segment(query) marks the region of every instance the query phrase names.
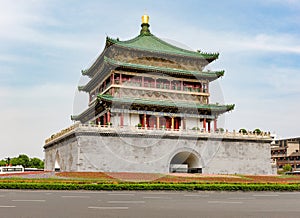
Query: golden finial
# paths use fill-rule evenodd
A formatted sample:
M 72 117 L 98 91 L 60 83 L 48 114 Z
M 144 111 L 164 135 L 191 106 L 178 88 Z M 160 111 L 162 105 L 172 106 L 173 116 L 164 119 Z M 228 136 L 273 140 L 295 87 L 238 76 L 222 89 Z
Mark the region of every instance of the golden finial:
M 142 24 L 148 24 L 149 22 L 149 16 L 145 14 L 142 16 Z

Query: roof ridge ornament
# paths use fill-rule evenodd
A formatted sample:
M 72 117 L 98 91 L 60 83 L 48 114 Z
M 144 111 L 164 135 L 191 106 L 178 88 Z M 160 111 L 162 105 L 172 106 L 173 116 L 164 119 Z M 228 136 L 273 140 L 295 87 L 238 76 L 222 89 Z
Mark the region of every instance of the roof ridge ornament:
M 149 22 L 149 16 L 146 14 L 145 13 L 142 17 L 142 22 L 141 26 L 142 28 L 140 32 L 140 35 L 151 35 L 149 28 L 150 27 Z

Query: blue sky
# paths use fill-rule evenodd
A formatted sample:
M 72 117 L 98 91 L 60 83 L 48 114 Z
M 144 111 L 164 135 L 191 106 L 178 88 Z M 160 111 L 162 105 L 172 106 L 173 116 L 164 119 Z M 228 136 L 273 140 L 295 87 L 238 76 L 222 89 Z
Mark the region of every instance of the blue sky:
M 149 14 L 152 33 L 161 38 L 178 42 L 194 50 L 198 49 L 209 52 L 220 52 L 220 58 L 209 66 L 209 70 L 224 69 L 226 75 L 213 86 L 217 95 L 213 100 L 236 104 L 236 109 L 224 117 L 223 127 L 230 130 L 244 128 L 252 130 L 256 128 L 276 133 L 280 137 L 300 136 L 298 109 L 300 105 L 300 0 L 257 0 L 241 1 L 235 0 L 223 1 L 177 0 L 155 1 L 126 1 L 24 0 L 0 0 L 0 78 L 1 146 L 0 157 L 15 156 L 22 153 L 43 158 L 43 143 L 45 138 L 71 124 L 70 115 L 79 109 L 72 104 L 79 95 L 76 91 L 80 78 L 80 71 L 88 67 L 103 49 L 106 35 L 124 40 L 132 38 L 139 34 L 141 18 L 145 11 Z

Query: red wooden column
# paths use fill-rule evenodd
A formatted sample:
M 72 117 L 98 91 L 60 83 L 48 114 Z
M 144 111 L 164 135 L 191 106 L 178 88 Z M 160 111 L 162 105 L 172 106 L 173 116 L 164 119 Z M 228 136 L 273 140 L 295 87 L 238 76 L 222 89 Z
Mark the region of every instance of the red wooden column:
M 112 73 L 111 76 L 111 83 L 113 86 L 114 82 L 114 73 Z
M 214 119 L 214 131 L 217 131 L 217 119 Z
M 206 132 L 206 118 L 204 118 L 203 123 L 203 128 Z
M 111 119 L 110 111 L 107 111 L 107 123 L 110 123 L 110 117 Z
M 102 116 L 104 117 L 104 121 L 103 125 L 106 125 L 107 124 L 106 113 Z
M 178 116 L 175 120 L 175 129 L 178 130 L 179 128 L 179 120 Z
M 124 125 L 124 113 L 121 113 L 120 116 L 120 126 L 123 127 Z

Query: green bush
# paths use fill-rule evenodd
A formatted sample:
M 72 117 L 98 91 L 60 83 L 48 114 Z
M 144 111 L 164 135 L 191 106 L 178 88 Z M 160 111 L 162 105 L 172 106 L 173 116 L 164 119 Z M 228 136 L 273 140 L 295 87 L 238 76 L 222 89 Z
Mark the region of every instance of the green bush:
M 283 167 L 283 171 L 286 172 L 291 172 L 292 170 L 292 166 L 289 164 L 285 164 Z
M 219 128 L 215 131 L 218 132 L 223 133 L 224 132 L 224 128 Z
M 239 133 L 246 134 L 247 132 L 247 130 L 245 129 L 241 129 L 240 128 Z
M 182 191 L 240 191 L 300 191 L 300 184 L 181 184 L 179 183 L 169 184 L 137 183 L 107 184 L 73 184 L 51 183 L 0 183 L 0 189 L 27 189 L 60 190 L 111 190 L 109 191 L 118 190 L 159 190 Z
M 258 134 L 258 135 L 262 133 L 262 131 L 260 129 L 256 128 L 253 132 L 253 133 Z

